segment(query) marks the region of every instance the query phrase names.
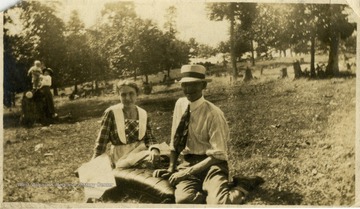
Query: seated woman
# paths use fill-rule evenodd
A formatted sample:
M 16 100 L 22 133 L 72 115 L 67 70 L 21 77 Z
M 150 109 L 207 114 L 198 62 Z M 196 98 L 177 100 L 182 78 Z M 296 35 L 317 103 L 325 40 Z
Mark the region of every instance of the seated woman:
M 136 83 L 125 80 L 126 81 L 121 81 L 116 85 L 116 89 L 120 97 L 120 103 L 110 107 L 104 112 L 99 134 L 96 141 L 95 151 L 93 157 L 94 158 L 101 155 L 106 151 L 107 145 L 110 141 L 111 145 L 110 152 L 110 157 L 113 167 L 120 167 L 124 168 L 134 166 L 144 162 L 151 166 L 157 164 L 160 158 L 160 152 L 157 146 L 157 142 L 153 136 L 146 111 L 136 105 L 137 97 L 139 93 L 139 88 Z M 137 156 L 137 160 L 136 158 L 129 159 L 129 156 Z M 136 155 L 139 153 L 143 153 L 144 154 Z
M 112 106 L 105 110 L 103 116 L 100 130 L 96 142 L 93 156 L 91 161 L 82 165 L 78 170 L 80 180 L 84 183 L 106 183 L 115 181 L 116 177 L 116 172 L 122 171 L 126 172 L 130 168 L 155 168 L 160 160 L 160 151 L 157 142 L 152 134 L 148 116 L 146 111 L 136 105 L 137 98 L 139 93 L 139 89 L 136 83 L 125 80 L 118 83 L 115 87 L 120 98 L 120 103 Z M 89 196 L 88 194 L 93 193 L 90 188 L 85 187 L 85 196 L 88 202 L 97 202 L 99 197 L 103 198 L 106 192 L 115 189 L 110 187 L 102 190 L 95 195 Z M 110 150 L 107 149 L 110 143 Z M 111 169 L 114 175 L 112 178 Z

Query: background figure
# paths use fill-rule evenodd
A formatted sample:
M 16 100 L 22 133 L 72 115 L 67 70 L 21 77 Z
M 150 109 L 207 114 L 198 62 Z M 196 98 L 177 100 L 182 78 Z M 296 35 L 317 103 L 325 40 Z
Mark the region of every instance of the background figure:
M 40 75 L 40 90 L 44 97 L 45 104 L 44 109 L 45 113 L 45 117 L 48 119 L 52 119 L 56 117 L 57 115 L 55 112 L 54 102 L 53 100 L 53 96 L 50 90 L 50 88 L 52 84 L 52 80 L 51 75 L 53 74 L 53 70 L 50 68 L 44 68 L 43 73 L 43 75 Z
M 28 72 L 28 76 L 30 76 L 30 73 L 32 77 L 32 81 L 33 89 L 37 89 L 40 88 L 40 76 L 42 73 L 41 62 L 38 60 L 37 59 L 34 63 L 34 66 L 31 67 Z

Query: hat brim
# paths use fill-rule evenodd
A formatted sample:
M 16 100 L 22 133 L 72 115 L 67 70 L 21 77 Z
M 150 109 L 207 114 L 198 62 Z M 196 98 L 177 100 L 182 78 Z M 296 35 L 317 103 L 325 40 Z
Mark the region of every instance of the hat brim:
M 213 80 L 211 79 L 202 79 L 190 77 L 185 77 L 181 78 L 178 82 L 180 83 L 191 82 L 198 82 L 202 81 L 206 82 L 210 82 Z
M 47 71 L 48 72 L 51 74 L 53 74 L 53 70 L 51 69 L 45 69 L 44 68 L 43 73 Z

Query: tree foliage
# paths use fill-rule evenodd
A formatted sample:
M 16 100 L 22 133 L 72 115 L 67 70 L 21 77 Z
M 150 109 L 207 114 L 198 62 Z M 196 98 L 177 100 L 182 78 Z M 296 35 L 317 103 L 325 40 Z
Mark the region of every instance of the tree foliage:
M 207 3 L 208 16 L 210 20 L 230 22 L 229 39 L 219 44 L 216 49 L 205 44 L 198 43 L 194 37 L 188 41 L 179 40 L 177 28 L 177 7 L 171 6 L 167 9 L 164 17 L 165 21 L 163 29 L 150 20 L 142 19 L 137 16 L 134 3 L 126 1 L 105 3 L 100 16 L 92 27 L 86 28 L 79 15 L 76 11 L 72 12 L 70 18 L 66 23 L 58 16 L 62 5 L 58 2 L 23 1 L 4 13 L 4 92 L 23 91 L 30 87 L 30 78 L 25 74 L 35 60 L 41 60 L 47 67 L 51 67 L 54 71 L 53 86 L 66 86 L 89 81 L 96 81 L 128 76 L 148 75 L 162 71 L 167 71 L 170 76 L 170 70 L 188 62 L 190 57 L 209 57 L 217 52 L 226 53 L 230 52 L 234 79 L 238 76 L 236 60 L 245 53 L 256 51 L 258 55 L 267 54 L 273 50 L 285 51 L 290 48 L 297 53 L 306 53 L 311 52 L 311 70 L 314 72 L 315 50 L 324 50 L 329 53 L 327 71 L 328 75 L 335 75 L 339 72 L 338 59 L 340 49 L 355 49 L 352 46 L 356 39 L 353 35 L 356 25 L 348 20 L 349 9 L 346 5 L 334 4 L 263 4 L 231 2 L 215 3 Z
M 28 70 L 36 59 L 41 60 L 47 67 L 51 67 L 55 71 L 55 75 L 58 75 L 57 73 L 64 65 L 62 58 L 65 50 L 63 31 L 65 26 L 63 20 L 56 16 L 57 3 L 52 2 L 48 5 L 35 1 L 31 1 L 27 2 L 22 2 L 11 9 L 5 12 L 4 19 L 6 20 L 4 25 L 6 42 L 6 66 L 9 62 L 10 66 L 5 67 L 12 72 L 5 75 L 16 74 L 12 89 L 24 90 L 30 87 L 28 85 L 24 86 L 24 83 L 29 83 L 29 79 L 26 75 L 27 70 Z M 53 79 L 54 86 L 56 87 L 58 76 Z M 21 28 L 21 31 L 16 31 L 15 28 Z M 24 80 L 28 82 L 16 82 L 19 81 L 24 81 Z
M 346 39 L 352 35 L 356 27 L 356 23 L 349 23 L 348 19 L 348 15 L 344 11 L 347 6 L 345 5 L 328 4 L 326 5 L 321 5 L 320 9 L 319 17 L 317 23 L 318 32 L 319 36 L 319 40 L 324 43 L 329 45 L 329 55 L 328 64 L 326 70 L 327 75 L 331 76 L 335 76 L 339 74 L 338 58 L 339 54 L 339 47 L 340 41 Z
M 236 38 L 235 33 L 237 23 L 238 24 L 242 25 L 243 28 L 251 27 L 253 21 L 254 15 L 253 17 L 252 11 L 256 11 L 253 3 L 248 4 L 231 2 L 232 3 L 208 3 L 207 7 L 210 20 L 219 21 L 226 20 L 230 22 L 230 29 L 229 27 L 230 39 L 229 38 L 230 48 L 231 60 L 233 71 L 233 76 L 235 81 L 238 75 L 238 71 L 236 63 L 237 52 L 236 47 Z
M 65 59 L 66 67 L 65 65 L 66 70 L 63 74 L 64 82 L 68 83 L 79 84 L 83 82 L 87 81 L 89 67 L 89 49 L 87 43 L 86 45 L 85 27 L 84 23 L 80 20 L 79 15 L 77 11 L 72 11 L 70 18 L 66 25 L 66 39 L 65 43 L 67 47 L 66 48 L 66 54 Z

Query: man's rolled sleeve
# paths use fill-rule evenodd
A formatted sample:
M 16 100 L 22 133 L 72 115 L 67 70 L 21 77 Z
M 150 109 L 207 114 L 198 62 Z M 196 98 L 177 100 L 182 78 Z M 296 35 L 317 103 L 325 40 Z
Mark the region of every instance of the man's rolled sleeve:
M 209 142 L 211 145 L 211 149 L 207 150 L 206 153 L 208 156 L 212 156 L 220 160 L 227 160 L 227 144 L 229 137 L 229 128 L 225 118 L 223 114 L 218 113 L 214 113 L 209 121 L 209 135 L 210 139 Z

